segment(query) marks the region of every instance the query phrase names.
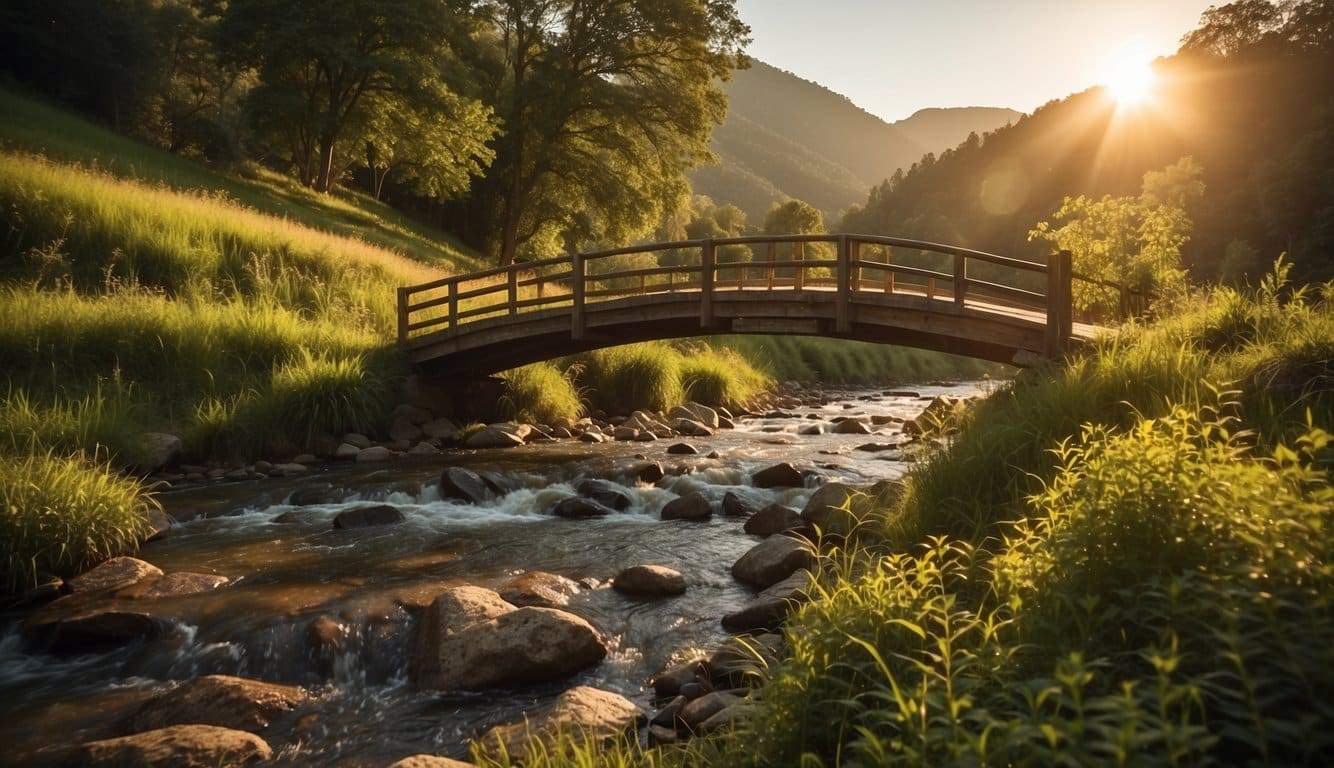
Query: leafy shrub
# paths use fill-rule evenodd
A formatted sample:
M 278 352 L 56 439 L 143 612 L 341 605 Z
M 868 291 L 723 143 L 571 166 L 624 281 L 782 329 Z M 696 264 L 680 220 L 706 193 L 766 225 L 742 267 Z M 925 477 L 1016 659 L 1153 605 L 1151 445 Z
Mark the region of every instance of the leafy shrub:
M 500 404 L 507 417 L 523 421 L 548 424 L 563 420 L 574 420 L 578 418 L 582 410 L 578 392 L 569 377 L 555 365 L 548 363 L 537 363 L 504 373 L 505 391 Z

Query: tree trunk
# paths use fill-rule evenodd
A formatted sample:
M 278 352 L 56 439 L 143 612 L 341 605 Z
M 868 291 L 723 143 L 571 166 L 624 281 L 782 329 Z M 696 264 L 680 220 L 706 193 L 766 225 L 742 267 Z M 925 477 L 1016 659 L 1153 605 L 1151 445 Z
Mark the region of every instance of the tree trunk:
M 332 174 L 335 139 L 331 136 L 320 138 L 320 146 L 319 167 L 315 187 L 316 191 L 323 193 L 328 193 L 332 185 Z

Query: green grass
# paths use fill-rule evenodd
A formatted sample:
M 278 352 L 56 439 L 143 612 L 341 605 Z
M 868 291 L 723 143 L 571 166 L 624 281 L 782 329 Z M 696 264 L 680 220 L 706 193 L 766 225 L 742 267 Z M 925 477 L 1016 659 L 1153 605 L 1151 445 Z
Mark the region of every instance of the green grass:
M 444 233 L 421 224 L 364 195 L 343 190 L 330 195 L 317 194 L 282 175 L 254 166 L 241 167 L 235 175 L 216 172 L 191 160 L 164 152 L 89 122 L 66 111 L 0 87 L 0 112 L 6 116 L 0 124 L 0 148 L 27 154 L 41 154 L 55 161 L 97 168 L 121 179 L 135 180 L 201 196 L 222 197 L 256 211 L 339 236 L 350 238 L 402 254 L 422 263 L 461 271 L 478 267 L 481 261 L 475 253 Z
M 770 385 L 771 378 L 732 351 L 695 343 L 650 342 L 610 348 L 576 356 L 567 362 L 569 373 L 591 406 L 611 414 L 626 414 L 635 410 L 664 411 L 691 399 L 708 405 L 739 406 Z
M 500 404 L 502 410 L 508 418 L 526 422 L 550 425 L 557 422 L 577 420 L 582 413 L 583 408 L 578 391 L 566 372 L 552 363 L 537 363 L 506 372 L 502 376 L 505 383 L 505 393 Z
M 0 591 L 21 589 L 36 582 L 42 574 L 70 576 L 106 558 L 133 549 L 147 530 L 146 511 L 156 508 L 156 503 L 136 481 L 121 477 L 104 464 L 89 461 L 79 456 L 69 457 L 44 453 L 18 455 L 0 450 Z

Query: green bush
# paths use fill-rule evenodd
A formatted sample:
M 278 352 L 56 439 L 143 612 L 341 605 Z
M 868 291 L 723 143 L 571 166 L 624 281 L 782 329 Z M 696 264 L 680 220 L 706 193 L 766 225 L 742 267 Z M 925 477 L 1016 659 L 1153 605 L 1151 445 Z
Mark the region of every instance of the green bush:
M 756 370 L 738 353 L 730 349 L 699 346 L 682 350 L 681 373 L 686 399 L 708 405 L 735 407 L 746 403 L 762 391 L 768 384 L 768 378 Z
M 644 343 L 604 349 L 579 356 L 573 369 L 576 381 L 583 390 L 592 406 L 612 414 L 627 414 L 638 409 L 654 411 L 666 410 L 684 401 L 680 354 L 668 343 Z
M 148 530 L 146 513 L 158 505 L 136 481 L 118 476 L 104 463 L 92 463 L 79 456 L 66 457 L 50 453 L 19 455 L 5 452 L 0 463 L 0 590 L 17 591 L 32 586 L 42 573 L 71 576 L 104 559 L 133 550 Z

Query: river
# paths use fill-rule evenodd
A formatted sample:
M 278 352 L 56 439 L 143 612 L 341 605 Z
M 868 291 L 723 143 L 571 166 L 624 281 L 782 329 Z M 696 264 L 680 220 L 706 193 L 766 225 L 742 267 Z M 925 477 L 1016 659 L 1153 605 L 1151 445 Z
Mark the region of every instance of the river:
M 135 600 L 135 608 L 169 620 L 172 630 L 157 640 L 95 656 L 58 658 L 25 651 L 11 615 L 0 635 L 0 741 L 11 755 L 115 735 L 115 724 L 172 681 L 218 673 L 303 685 L 315 696 L 297 715 L 264 733 L 283 763 L 379 766 L 418 752 L 465 757 L 469 740 L 491 725 L 520 719 L 570 686 L 581 684 L 611 690 L 649 707 L 648 679 L 669 660 L 693 648 L 711 649 L 728 637 L 718 621 L 755 595 L 728 573 L 731 564 L 758 541 L 742 531 L 743 520 L 716 515 L 708 522 L 660 521 L 658 511 L 675 496 L 699 489 L 715 502 L 730 490 L 758 508 L 776 501 L 800 510 L 818 480 L 801 489 L 762 490 L 748 482 L 754 470 L 787 461 L 822 478 L 861 485 L 902 475 L 908 467 L 900 450 L 858 450 L 859 445 L 900 441 L 897 425 L 876 426 L 877 435 L 799 434 L 800 429 L 846 416 L 915 416 L 937 393 L 958 396 L 983 393 L 983 382 L 905 387 L 916 395 L 878 390 L 825 390 L 826 402 L 779 415 L 739 419 L 736 428 L 709 437 L 639 443 L 562 443 L 480 451 L 461 450 L 391 466 L 333 465 L 301 477 L 216 485 L 162 494 L 165 511 L 189 520 L 137 555 L 164 570 L 217 573 L 233 580 L 223 588 L 191 596 L 155 601 Z M 469 584 L 495 588 L 523 570 L 555 573 L 584 583 L 564 609 L 589 621 L 609 640 L 610 653 L 599 666 L 558 684 L 468 695 L 416 691 L 405 675 L 416 607 L 444 586 Z M 630 509 L 602 519 L 562 520 L 544 513 L 555 501 L 573 494 L 572 483 L 589 476 L 617 481 L 633 499 Z M 683 572 L 690 586 L 683 597 L 649 600 L 629 599 L 606 585 L 621 568 L 651 562 Z M 435 482 L 443 465 L 500 472 L 516 489 L 481 505 L 440 499 Z M 330 529 L 336 513 L 371 500 L 398 507 L 407 519 L 398 525 L 347 531 Z M 332 616 L 349 635 L 333 656 L 311 650 L 308 626 L 318 616 Z M 342 501 L 296 508 L 285 503 L 294 489 L 327 482 Z M 638 455 L 661 462 L 669 475 L 655 485 L 635 483 L 626 473 Z M 701 450 L 698 456 L 667 455 L 667 446 L 684 440 Z M 299 508 L 298 522 L 274 523 L 274 517 Z

